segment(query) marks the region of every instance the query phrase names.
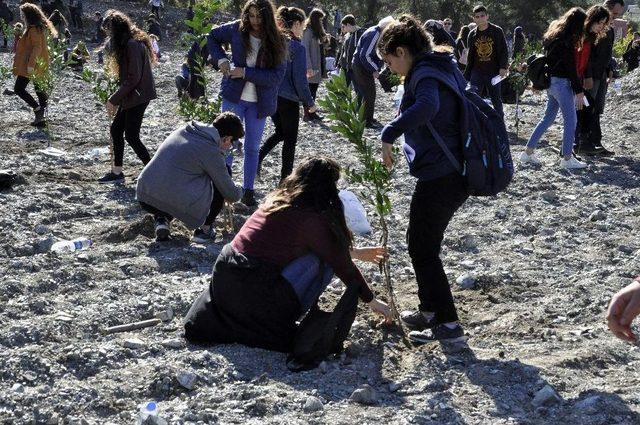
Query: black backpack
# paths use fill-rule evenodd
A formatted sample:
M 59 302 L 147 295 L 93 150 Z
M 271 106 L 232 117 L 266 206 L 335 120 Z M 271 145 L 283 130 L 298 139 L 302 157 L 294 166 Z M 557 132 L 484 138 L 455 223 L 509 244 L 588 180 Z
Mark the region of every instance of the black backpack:
M 532 87 L 536 90 L 547 90 L 550 86 L 550 78 L 549 67 L 546 55 L 540 54 L 530 56 L 527 60 L 528 67 L 526 73 L 527 78 L 532 82 Z
M 287 368 L 293 372 L 300 372 L 316 368 L 329 354 L 340 354 L 343 350 L 343 345 L 348 335 L 356 314 L 358 299 L 358 287 L 348 286 L 335 308 L 333 312 L 326 312 L 319 309 L 317 303 L 310 309 L 298 326 L 294 340 L 293 348 L 286 361 Z
M 466 178 L 467 192 L 472 196 L 494 196 L 505 190 L 513 178 L 514 170 L 507 131 L 504 122 L 503 117 L 490 106 L 474 91 L 466 88 L 464 78 L 460 75 L 456 75 L 457 87 L 452 86 L 448 81 L 439 80 L 453 91 L 458 96 L 462 103 L 466 132 L 466 136 L 462 142 L 463 164 L 459 162 L 446 145 L 442 138 L 429 121 L 427 124 L 428 128 L 456 170 Z

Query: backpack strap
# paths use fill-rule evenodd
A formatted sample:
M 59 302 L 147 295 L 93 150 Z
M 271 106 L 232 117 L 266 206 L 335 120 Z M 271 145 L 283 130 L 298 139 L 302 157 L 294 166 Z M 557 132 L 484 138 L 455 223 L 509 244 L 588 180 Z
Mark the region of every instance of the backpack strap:
M 427 126 L 430 131 L 438 144 L 441 148 L 449 160 L 457 171 L 462 174 L 463 172 L 463 168 L 447 146 L 444 141 L 440 135 L 436 130 L 433 125 L 431 121 L 427 122 Z

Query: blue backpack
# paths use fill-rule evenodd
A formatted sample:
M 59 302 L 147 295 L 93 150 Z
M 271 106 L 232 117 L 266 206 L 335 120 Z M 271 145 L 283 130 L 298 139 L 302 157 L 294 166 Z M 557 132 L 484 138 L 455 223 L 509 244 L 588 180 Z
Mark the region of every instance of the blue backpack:
M 505 190 L 513 178 L 514 170 L 507 131 L 502 117 L 478 95 L 474 92 L 466 88 L 466 82 L 461 75 L 456 75 L 457 87 L 452 86 L 448 81 L 437 79 L 451 89 L 460 99 L 462 103 L 463 119 L 465 123 L 466 135 L 462 143 L 463 160 L 462 164 L 457 160 L 433 126 L 431 122 L 427 123 L 429 129 L 449 160 L 460 174 L 466 177 L 468 194 L 472 196 L 494 196 Z

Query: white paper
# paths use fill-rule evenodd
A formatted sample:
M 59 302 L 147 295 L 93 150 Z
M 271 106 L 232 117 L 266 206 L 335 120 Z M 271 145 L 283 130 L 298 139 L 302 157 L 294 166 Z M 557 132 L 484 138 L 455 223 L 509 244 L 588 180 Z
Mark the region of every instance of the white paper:
M 361 235 L 366 235 L 371 234 L 372 229 L 368 221 L 365 208 L 353 192 L 346 190 L 340 190 L 339 196 L 343 204 L 346 223 L 349 229 L 354 233 Z
M 583 96 L 583 103 L 585 107 L 589 107 L 590 105 L 586 96 Z
M 507 76 L 503 77 L 500 75 L 494 76 L 491 80 L 492 85 L 496 85 L 502 81 L 506 78 L 507 78 Z

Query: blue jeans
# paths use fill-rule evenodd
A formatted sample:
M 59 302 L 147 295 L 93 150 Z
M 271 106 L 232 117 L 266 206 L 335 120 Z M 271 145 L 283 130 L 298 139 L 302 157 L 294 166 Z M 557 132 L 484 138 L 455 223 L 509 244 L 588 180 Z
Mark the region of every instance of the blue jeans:
M 489 95 L 494 109 L 503 117 L 504 117 L 503 107 L 501 95 L 501 83 L 492 86 L 491 80 L 494 76 L 484 74 L 477 72 L 472 72 L 471 74 L 469 83 L 476 93 L 482 96 L 485 89 Z
M 331 281 L 333 274 L 333 269 L 324 263 L 314 254 L 309 254 L 302 257 L 297 258 L 286 266 L 281 274 L 291 285 L 295 292 L 301 305 L 301 314 L 307 311 L 314 305 Z
M 223 98 L 223 102 L 221 107 L 222 111 L 230 111 L 238 115 L 243 122 L 245 127 L 244 150 L 244 167 L 243 188 L 253 190 L 255 178 L 257 173 L 260 143 L 266 122 L 266 118 L 258 118 L 257 107 L 257 102 L 249 102 L 241 100 L 237 103 L 231 102 Z M 232 162 L 232 157 L 228 157 L 227 164 L 230 166 Z
M 573 145 L 577 123 L 577 114 L 575 104 L 575 95 L 571 87 L 570 80 L 565 78 L 551 77 L 551 85 L 547 91 L 548 95 L 548 99 L 545 114 L 534 130 L 527 144 L 527 148 L 532 149 L 536 148 L 541 137 L 554 122 L 559 109 L 562 112 L 564 125 L 563 129 L 562 156 L 566 156 L 572 154 Z

